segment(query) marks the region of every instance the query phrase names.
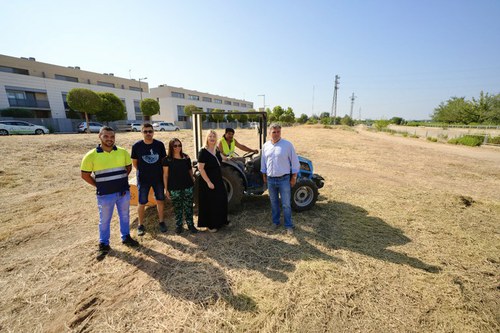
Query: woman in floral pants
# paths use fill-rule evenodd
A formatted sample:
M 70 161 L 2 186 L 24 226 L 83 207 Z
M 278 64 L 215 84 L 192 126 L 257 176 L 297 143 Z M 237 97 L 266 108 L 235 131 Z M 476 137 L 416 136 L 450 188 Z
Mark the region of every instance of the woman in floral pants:
M 182 144 L 179 139 L 174 138 L 169 141 L 168 153 L 163 162 L 163 172 L 165 191 L 166 197 L 171 200 L 174 208 L 176 223 L 176 233 L 179 234 L 183 232 L 183 216 L 189 229 L 193 234 L 199 232 L 194 225 L 193 220 L 193 190 L 194 182 L 191 161 L 188 155 L 183 153 L 182 148 Z

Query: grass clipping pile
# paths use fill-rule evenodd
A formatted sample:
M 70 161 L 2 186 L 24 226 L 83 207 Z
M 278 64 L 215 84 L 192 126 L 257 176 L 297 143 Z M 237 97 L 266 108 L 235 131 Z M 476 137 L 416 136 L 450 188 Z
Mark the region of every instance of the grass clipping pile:
M 111 253 L 102 261 L 95 260 L 98 238 L 98 221 L 94 190 L 80 179 L 79 163 L 83 155 L 97 143 L 97 134 L 0 137 L 2 163 L 0 167 L 0 232 L 1 266 L 0 332 L 324 332 L 499 332 L 500 255 L 499 242 L 500 208 L 500 150 L 451 146 L 357 130 L 303 126 L 282 129 L 283 135 L 294 143 L 299 154 L 312 159 L 316 172 L 327 179 L 314 210 L 293 215 L 296 231 L 293 237 L 272 229 L 268 195 L 245 198 L 241 211 L 231 214 L 232 226 L 215 234 L 206 233 L 175 235 L 171 204 L 167 203 L 165 217 L 170 230 L 165 234 L 159 233 L 155 209 L 148 209 L 146 216 L 147 234 L 139 239 L 136 235 L 137 213 L 131 209 L 132 234 L 142 245 L 137 251 L 121 245 L 117 217 L 112 220 Z M 191 131 L 176 133 L 157 133 L 156 138 L 166 142 L 175 135 L 183 141 L 185 152 L 192 155 Z M 117 144 L 127 149 L 141 137 L 141 133 L 117 133 Z M 236 138 L 245 145 L 258 147 L 254 130 L 237 130 Z

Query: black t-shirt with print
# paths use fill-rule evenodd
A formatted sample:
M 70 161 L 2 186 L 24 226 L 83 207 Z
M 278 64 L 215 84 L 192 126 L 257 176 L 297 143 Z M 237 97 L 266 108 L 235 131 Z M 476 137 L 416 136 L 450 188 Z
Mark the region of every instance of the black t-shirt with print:
M 131 158 L 137 160 L 137 173 L 138 181 L 142 184 L 150 184 L 163 182 L 163 176 L 162 161 L 166 154 L 165 145 L 160 141 L 153 139 L 152 144 L 147 144 L 142 140 L 136 142 L 132 147 Z

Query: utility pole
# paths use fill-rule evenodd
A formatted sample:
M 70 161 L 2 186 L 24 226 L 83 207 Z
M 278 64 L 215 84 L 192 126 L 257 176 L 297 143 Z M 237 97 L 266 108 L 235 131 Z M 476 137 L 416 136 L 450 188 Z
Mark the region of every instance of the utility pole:
M 350 117 L 352 119 L 354 118 L 352 118 L 353 116 L 353 109 L 355 97 L 356 98 L 358 97 L 354 95 L 354 93 L 353 91 L 351 98 L 350 97 L 351 101 Z
M 314 115 L 314 99 L 315 87 L 313 84 L 312 99 L 312 111 L 311 115 Z
M 339 81 L 340 77 L 339 75 L 335 75 L 335 81 L 333 97 L 332 104 L 331 116 L 334 118 L 334 125 L 336 124 L 337 110 L 337 92 L 339 88 Z

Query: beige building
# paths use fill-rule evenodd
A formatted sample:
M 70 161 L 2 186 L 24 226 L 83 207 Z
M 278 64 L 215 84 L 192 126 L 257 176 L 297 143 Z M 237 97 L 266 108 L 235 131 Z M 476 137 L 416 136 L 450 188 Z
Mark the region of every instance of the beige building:
M 148 83 L 114 76 L 113 73 L 97 73 L 83 70 L 78 66 L 70 66 L 66 67 L 40 62 L 33 58 L 17 58 L 0 54 L 0 110 L 10 108 L 19 108 L 32 110 L 37 121 L 42 123 L 50 121 L 58 131 L 73 131 L 75 127 L 74 121 L 70 123 L 71 112 L 66 102 L 67 93 L 74 88 L 85 88 L 98 92 L 111 92 L 120 98 L 125 104 L 128 121 L 142 120 L 142 114 L 140 110 L 140 101 L 144 98 L 154 98 L 160 103 L 160 113 L 152 117 L 153 121 L 164 121 L 177 123 L 180 127 L 189 127 L 188 120 L 184 112 L 184 106 L 193 104 L 205 111 L 209 112 L 215 109 L 245 111 L 253 108 L 253 103 L 245 100 L 233 98 L 176 87 L 164 85 L 149 90 Z
M 155 120 L 159 119 L 170 122 L 182 122 L 188 120 L 184 112 L 184 107 L 191 104 L 196 106 L 207 112 L 210 112 L 215 109 L 221 109 L 225 111 L 247 111 L 253 108 L 253 103 L 245 100 L 232 98 L 213 94 L 200 92 L 179 87 L 175 87 L 166 85 L 160 85 L 159 87 L 150 89 L 150 94 L 151 98 L 157 99 L 160 105 L 160 114 L 153 117 Z
M 0 109 L 11 108 L 21 108 L 33 110 L 36 118 L 68 118 L 69 109 L 66 102 L 66 95 L 72 88 L 86 88 L 98 92 L 111 92 L 120 98 L 126 106 L 127 118 L 131 120 L 140 119 L 141 115 L 139 105 L 141 98 L 149 97 L 148 83 L 117 77 L 112 73 L 105 73 L 101 74 L 84 70 L 77 66 L 65 67 L 36 61 L 36 58 L 17 58 L 4 55 L 0 55 Z

